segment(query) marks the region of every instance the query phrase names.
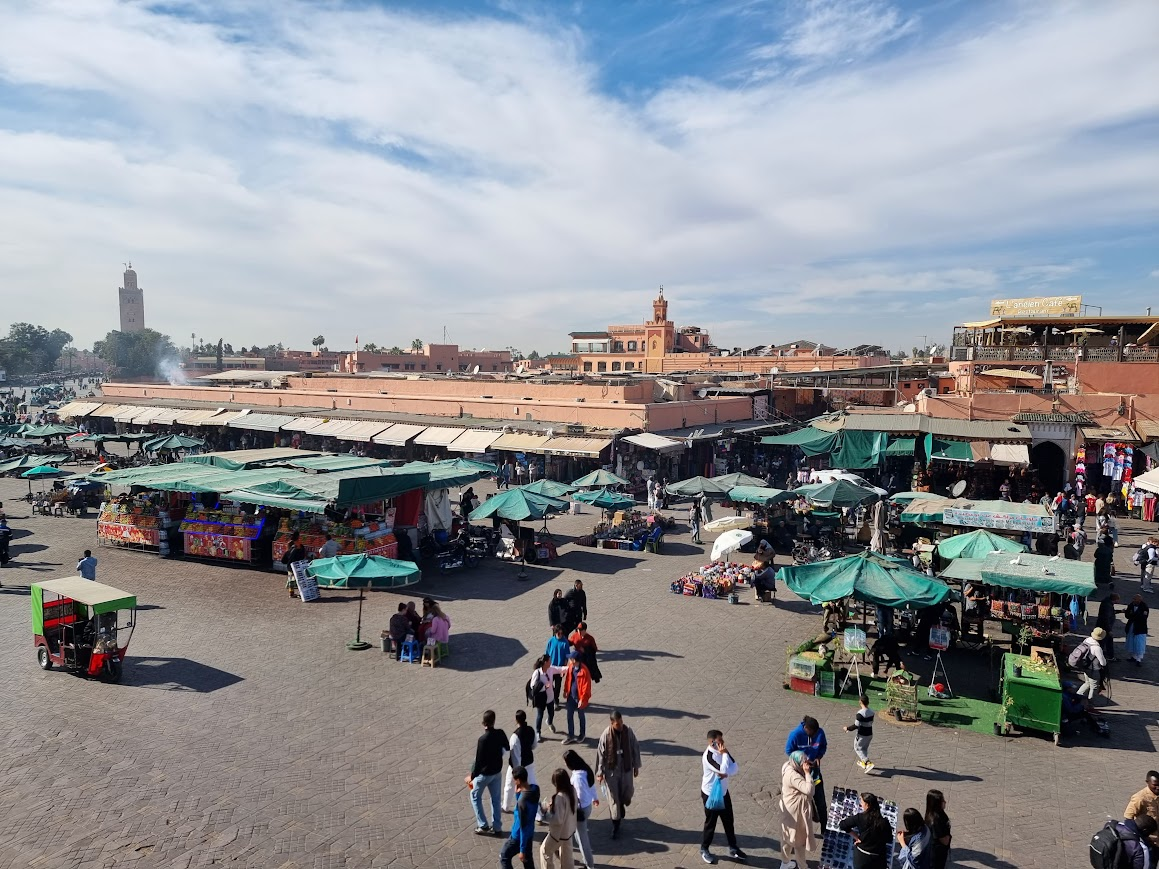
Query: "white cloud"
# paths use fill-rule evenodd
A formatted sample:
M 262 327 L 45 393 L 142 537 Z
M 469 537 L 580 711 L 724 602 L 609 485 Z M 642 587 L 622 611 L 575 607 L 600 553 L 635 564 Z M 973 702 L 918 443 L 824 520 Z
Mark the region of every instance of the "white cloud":
M 1159 114 L 1159 61 L 1150 38 L 1159 15 L 1148 2 L 1094 8 L 1048 4 L 1023 17 L 921 42 L 885 59 L 803 79 L 729 87 L 683 78 L 639 106 L 602 93 L 583 35 L 561 26 L 264 1 L 225 24 L 208 23 L 229 5 L 186 1 L 182 16 L 165 16 L 159 7 L 108 0 L 26 1 L 8 7 L 0 37 L 0 245 L 0 282 L 50 291 L 79 322 L 60 323 L 88 342 L 116 324 L 111 302 L 121 260 L 133 258 L 146 290 L 146 319 L 176 337 L 219 333 L 236 344 L 282 340 L 299 345 L 321 331 L 335 347 L 361 338 L 388 344 L 448 331 L 464 345 L 562 347 L 566 331 L 643 317 L 655 285 L 665 283 L 684 322 L 720 307 L 781 315 L 828 313 L 826 328 L 872 342 L 912 331 L 895 313 L 920 313 L 931 297 L 982 298 L 1006 282 L 1059 282 L 1090 269 L 1086 260 L 1013 255 L 1002 263 L 983 253 L 988 243 L 1155 221 L 1159 174 L 1149 143 L 1128 133 L 1132 124 Z M 813 2 L 782 42 L 782 50 L 805 63 L 864 56 L 917 26 L 883 3 Z M 13 320 L 45 316 L 39 295 L 20 292 L 5 305 Z M 84 95 L 91 108 L 73 117 L 51 110 L 44 93 Z M 752 334 L 713 335 L 722 344 L 756 343 L 778 326 L 750 321 Z M 728 314 L 730 332 L 747 318 Z

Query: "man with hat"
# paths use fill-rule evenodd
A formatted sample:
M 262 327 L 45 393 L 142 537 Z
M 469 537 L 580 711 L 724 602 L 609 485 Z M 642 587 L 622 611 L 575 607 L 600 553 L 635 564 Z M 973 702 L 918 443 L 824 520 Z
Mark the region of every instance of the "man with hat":
M 561 743 L 565 745 L 582 742 L 586 739 L 586 721 L 585 710 L 590 702 L 592 681 L 589 670 L 582 662 L 581 653 L 574 651 L 569 655 L 567 667 L 563 675 L 562 688 L 566 704 L 568 728 L 568 737 Z M 577 737 L 573 721 L 578 713 L 579 733 Z
M 1083 674 L 1084 682 L 1077 692 L 1079 696 L 1092 700 L 1101 688 L 1103 680 L 1103 674 L 1107 667 L 1107 660 L 1101 644 L 1108 634 L 1102 627 L 1096 627 L 1089 636 L 1073 650 L 1068 659 L 1068 665 L 1073 669 Z

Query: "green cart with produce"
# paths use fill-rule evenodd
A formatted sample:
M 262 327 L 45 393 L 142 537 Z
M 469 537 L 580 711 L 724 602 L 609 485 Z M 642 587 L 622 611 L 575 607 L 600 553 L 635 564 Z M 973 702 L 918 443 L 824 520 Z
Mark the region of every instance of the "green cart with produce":
M 1052 734 L 1056 745 L 1059 741 L 1061 729 L 1062 705 L 1062 691 L 1058 669 L 1052 664 L 1020 655 L 1007 653 L 1003 657 L 1001 686 L 1002 708 L 1002 719 L 995 723 L 995 732 L 1000 735 L 1010 733 L 1013 727 L 1040 731 Z

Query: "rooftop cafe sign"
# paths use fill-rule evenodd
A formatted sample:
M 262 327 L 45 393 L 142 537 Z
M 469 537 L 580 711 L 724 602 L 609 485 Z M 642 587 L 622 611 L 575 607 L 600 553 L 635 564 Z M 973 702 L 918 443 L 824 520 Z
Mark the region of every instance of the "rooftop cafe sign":
M 1038 297 L 998 300 L 992 300 L 990 312 L 992 317 L 1039 317 L 1068 315 L 1072 316 L 1080 314 L 1082 306 L 1082 295 Z

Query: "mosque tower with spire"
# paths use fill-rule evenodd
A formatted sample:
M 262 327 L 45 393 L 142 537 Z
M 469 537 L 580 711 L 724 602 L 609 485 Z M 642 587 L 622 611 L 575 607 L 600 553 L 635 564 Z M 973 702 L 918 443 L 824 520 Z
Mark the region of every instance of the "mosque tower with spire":
M 133 269 L 131 263 L 127 263 L 123 276 L 123 284 L 119 289 L 120 332 L 138 332 L 145 329 L 143 303 L 143 294 L 137 283 L 137 274 Z

